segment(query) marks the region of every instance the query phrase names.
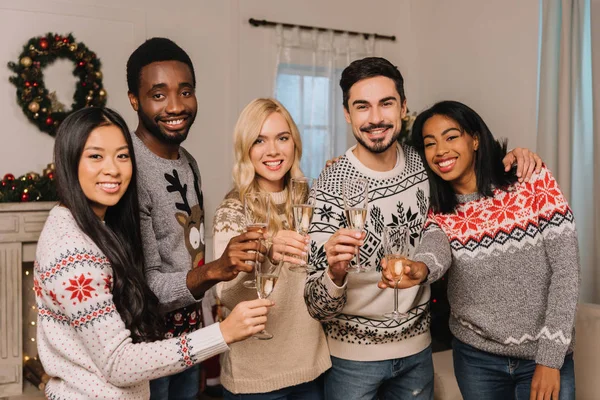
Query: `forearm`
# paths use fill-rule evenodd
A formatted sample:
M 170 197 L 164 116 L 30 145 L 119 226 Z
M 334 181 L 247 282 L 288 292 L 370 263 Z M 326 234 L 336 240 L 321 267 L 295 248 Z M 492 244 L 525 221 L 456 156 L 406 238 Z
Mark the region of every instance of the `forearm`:
M 322 321 L 330 319 L 341 313 L 347 301 L 346 288 L 346 281 L 341 287 L 332 281 L 326 269 L 312 274 L 307 278 L 304 295 L 309 314 L 315 319 Z
M 421 243 L 414 257 L 414 261 L 418 261 L 423 263 L 428 267 L 429 274 L 422 284 L 430 284 L 436 281 L 442 277 L 451 265 L 452 259 L 452 255 L 447 237 L 440 228 L 430 229 L 424 233 Z
M 562 237 L 551 241 L 545 240 L 545 246 L 552 266 L 552 270 L 544 323 L 539 341 L 536 362 L 552 368 L 560 368 L 572 340 L 572 333 L 575 320 L 577 303 L 579 295 L 579 285 L 580 279 L 579 275 L 578 252 L 577 242 L 574 232 L 567 234 L 563 233 Z
M 201 299 L 201 296 L 197 297 L 193 295 L 189 288 L 187 283 L 188 275 L 191 271 L 181 271 L 168 273 L 160 272 L 160 268 L 146 268 L 146 276 L 149 286 L 157 297 L 162 311 L 169 312 L 184 307 L 188 306 L 197 302 Z
M 134 344 L 127 340 L 123 341 L 111 354 L 104 365 L 103 372 L 107 380 L 114 385 L 122 387 L 132 385 L 142 381 L 155 379 L 164 376 L 178 373 L 196 364 L 229 349 L 221 333 L 219 324 L 217 323 L 189 334 L 176 338 L 149 343 Z M 146 360 L 142 364 L 138 360 Z
M 195 299 L 199 300 L 203 297 L 205 292 L 209 290 L 220 281 L 212 273 L 213 270 L 221 268 L 220 263 L 221 263 L 220 259 L 215 260 L 215 261 L 208 263 L 203 266 L 190 270 L 187 274 L 186 279 L 186 286 L 188 290 Z

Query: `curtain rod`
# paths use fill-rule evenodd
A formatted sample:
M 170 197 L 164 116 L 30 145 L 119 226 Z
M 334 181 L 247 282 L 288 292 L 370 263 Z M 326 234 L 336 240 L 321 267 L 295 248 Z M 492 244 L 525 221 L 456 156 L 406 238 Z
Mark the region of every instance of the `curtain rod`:
M 275 22 L 264 20 L 258 20 L 251 17 L 248 22 L 253 26 L 257 27 L 260 26 L 266 26 L 273 27 L 277 25 L 281 25 L 286 28 L 290 28 L 297 27 L 304 30 L 332 31 L 337 34 L 347 33 L 352 36 L 362 35 L 366 39 L 373 35 L 375 39 L 395 41 L 397 37 L 393 36 L 367 33 L 334 29 L 329 29 L 325 28 L 302 25 Z

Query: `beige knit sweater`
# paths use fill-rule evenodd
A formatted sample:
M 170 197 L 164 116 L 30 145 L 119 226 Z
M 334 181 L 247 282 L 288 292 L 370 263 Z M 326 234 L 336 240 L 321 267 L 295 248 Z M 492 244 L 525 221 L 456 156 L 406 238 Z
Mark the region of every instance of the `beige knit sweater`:
M 230 351 L 221 355 L 221 382 L 226 389 L 237 394 L 264 393 L 314 380 L 331 366 L 330 356 L 325 335 L 319 322 L 309 316 L 303 296 L 306 274 L 293 272 L 284 266 L 270 299 L 276 304 L 269 312 L 266 330 L 274 336 L 271 340 L 257 340 L 252 338 L 230 345 Z M 235 196 L 228 196 L 221 204 L 216 212 L 213 228 L 214 238 L 213 253 L 214 259 L 221 256 L 231 238 L 245 231 L 245 221 L 242 204 Z M 223 305 L 230 310 L 241 301 L 257 298 L 257 291 L 243 287 L 241 282 L 254 277 L 242 272 L 234 281 L 218 283 L 216 292 Z M 275 203 L 279 205 L 278 212 L 282 212 L 287 196 L 286 192 L 272 193 Z

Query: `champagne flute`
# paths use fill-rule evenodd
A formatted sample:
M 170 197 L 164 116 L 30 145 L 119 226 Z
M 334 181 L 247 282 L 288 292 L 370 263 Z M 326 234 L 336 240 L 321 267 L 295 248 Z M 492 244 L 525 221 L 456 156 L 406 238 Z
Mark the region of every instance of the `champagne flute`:
M 291 195 L 293 214 L 293 220 L 295 231 L 303 236 L 308 235 L 314 211 L 316 200 L 315 179 L 305 177 L 291 178 Z M 293 271 L 302 272 L 306 272 L 308 257 L 306 256 L 302 258 L 305 262 L 304 266 L 300 264 L 291 264 L 289 269 Z
M 255 263 L 256 279 L 256 286 L 257 294 L 260 299 L 265 299 L 270 296 L 278 280 L 280 271 L 284 261 L 284 256 L 282 252 L 280 259 L 271 261 L 267 259 L 261 263 L 258 259 L 258 255 Z M 273 335 L 264 329 L 253 336 L 253 337 L 261 340 L 268 340 L 273 338 Z M 261 246 L 269 247 L 269 242 L 264 239 L 260 239 Z M 277 243 L 285 248 L 285 243 L 279 239 L 275 239 Z
M 344 213 L 349 227 L 360 232 L 364 229 L 367 215 L 368 201 L 368 180 L 365 178 L 353 178 L 342 181 L 342 194 L 344 205 Z M 353 272 L 358 273 L 368 271 L 370 268 L 360 265 L 360 248 L 358 248 L 356 254 L 354 267 L 350 265 L 345 269 L 349 272 Z
M 262 192 L 254 192 L 252 193 L 247 193 L 244 197 L 244 211 L 246 223 L 246 231 L 266 234 L 269 221 L 270 209 L 270 194 Z M 250 279 L 243 282 L 243 286 L 249 289 L 256 289 L 256 279 Z M 257 263 L 254 261 L 255 269 Z
M 383 232 L 383 240 L 384 256 L 386 260 L 387 268 L 392 275 L 394 283 L 394 307 L 393 311 L 384 314 L 384 317 L 398 322 L 408 316 L 408 314 L 398 311 L 398 287 L 404 275 L 404 262 L 409 254 L 409 245 L 410 231 L 408 227 L 397 227 L 399 228 L 384 227 Z

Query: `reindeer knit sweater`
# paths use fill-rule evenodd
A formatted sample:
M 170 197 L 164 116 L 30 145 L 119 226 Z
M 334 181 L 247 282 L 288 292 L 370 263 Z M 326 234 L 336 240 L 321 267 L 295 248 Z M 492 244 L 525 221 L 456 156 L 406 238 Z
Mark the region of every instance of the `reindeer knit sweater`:
M 399 311 L 408 313 L 409 317 L 398 322 L 386 318 L 382 315 L 393 310 L 394 290 L 380 290 L 377 285 L 381 275 L 380 261 L 384 255 L 382 244 L 383 227 L 409 227 L 411 234 L 411 250 L 418 244 L 422 227 L 426 219 L 428 207 L 429 186 L 424 166 L 417 152 L 411 146 L 399 146 L 397 165 L 391 171 L 381 172 L 368 169 L 356 158 L 351 149 L 337 162 L 323 171 L 317 182 L 317 202 L 310 231 L 311 243 L 309 263 L 314 269 L 306 280 L 305 299 L 310 315 L 324 323 L 331 355 L 344 359 L 358 361 L 377 361 L 405 357 L 416 354 L 428 347 L 431 341 L 429 329 L 430 319 L 429 308 L 430 286 L 420 286 L 399 291 Z M 367 178 L 369 182 L 369 195 L 368 214 L 365 227 L 366 236 L 360 250 L 360 264 L 373 268 L 369 272 L 354 274 L 349 272 L 342 287 L 337 286 L 327 274 L 328 264 L 323 244 L 340 228 L 347 227 L 342 196 L 342 185 L 344 180 L 357 177 Z
M 58 206 L 52 209 L 39 238 L 34 269 L 34 288 L 38 310 L 37 339 L 39 356 L 46 372 L 51 378 L 46 387 L 46 397 L 51 400 L 84 399 L 106 399 L 145 400 L 149 398 L 149 380 L 177 373 L 203 360 L 229 349 L 224 341 L 218 324 L 176 338 L 148 343 L 134 344 L 113 302 L 113 271 L 108 260 L 92 240 L 82 232 L 68 209 Z
M 199 309 L 199 299 L 194 298 L 186 284 L 187 274 L 193 268 L 204 265 L 205 254 L 204 217 L 200 176 L 196 161 L 184 148 L 180 147 L 178 160 L 163 159 L 151 152 L 136 135 L 131 133 L 136 157 L 141 230 L 144 249 L 145 273 L 149 285 L 160 301 L 162 311 L 166 313 L 167 333 L 168 337 L 195 330 L 200 326 Z
M 478 194 L 458 195 L 459 204 L 452 214 L 430 213 L 415 260 L 426 263 L 430 271 L 426 284 L 439 279 L 449 267 L 448 296 L 451 308 L 450 329 L 457 339 L 483 351 L 504 356 L 533 360 L 537 363 L 553 368 L 561 368 L 566 354 L 573 351 L 575 313 L 579 292 L 579 269 L 578 246 L 573 214 L 551 173 L 544 166 L 540 173 L 533 176 L 529 183 L 515 184 L 506 191 L 495 189 L 493 197 L 483 197 Z
M 221 357 L 221 382 L 226 389 L 237 394 L 265 393 L 311 381 L 315 379 L 329 368 L 331 364 L 326 338 L 320 323 L 310 317 L 303 300 L 303 291 L 306 274 L 290 271 L 285 264 L 270 298 L 276 305 L 268 311 L 266 330 L 274 336 L 271 340 L 256 340 L 251 338 L 231 345 L 231 350 Z M 242 204 L 237 197 L 228 196 L 220 205 L 215 215 L 214 232 L 214 258 L 221 256 L 231 238 L 245 231 L 245 218 Z M 216 286 L 217 294 L 225 307 L 231 309 L 240 301 L 257 299 L 256 290 L 244 288 L 242 282 L 253 277 L 253 274 L 242 273 L 237 278 L 229 282 L 221 282 Z M 286 221 L 283 205 L 287 199 L 287 192 L 271 193 L 280 217 Z

